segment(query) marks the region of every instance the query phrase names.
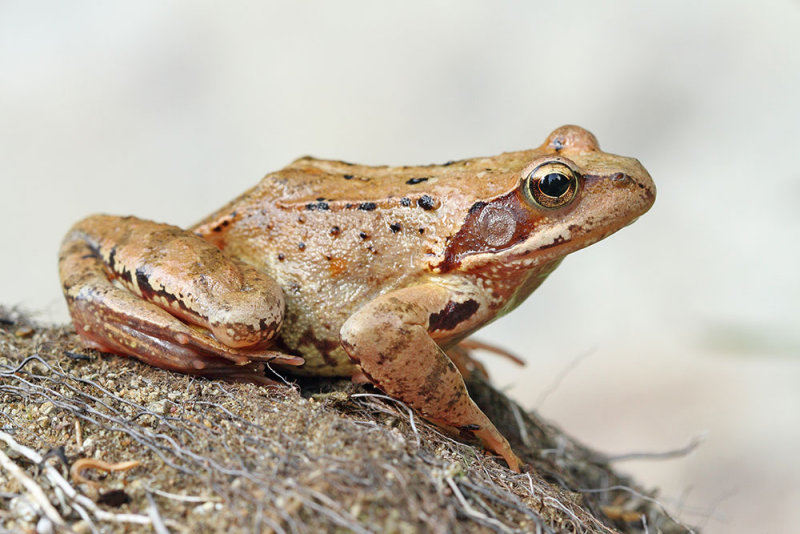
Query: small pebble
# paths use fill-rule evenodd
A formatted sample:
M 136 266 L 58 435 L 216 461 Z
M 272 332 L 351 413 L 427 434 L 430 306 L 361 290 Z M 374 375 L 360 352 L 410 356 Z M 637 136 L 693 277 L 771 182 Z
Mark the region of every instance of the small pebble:
M 53 534 L 54 530 L 53 523 L 47 517 L 43 517 L 38 520 L 36 527 L 37 534 Z
M 39 408 L 39 413 L 42 415 L 49 415 L 49 413 L 53 410 L 54 406 L 53 402 L 47 401 L 43 403 L 42 403 Z
M 25 497 L 13 497 L 9 504 L 9 509 L 11 513 L 26 522 L 33 522 L 36 518 L 38 514 L 35 506 Z
M 15 334 L 18 337 L 22 338 L 27 337 L 33 334 L 34 333 L 34 329 L 32 327 L 28 326 L 23 326 L 16 329 Z

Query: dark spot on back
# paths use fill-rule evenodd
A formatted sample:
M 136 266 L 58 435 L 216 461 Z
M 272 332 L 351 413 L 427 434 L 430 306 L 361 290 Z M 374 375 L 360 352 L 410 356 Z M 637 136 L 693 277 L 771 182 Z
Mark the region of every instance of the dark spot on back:
M 417 203 L 420 207 L 427 211 L 435 209 L 436 205 L 435 206 L 435 201 L 431 196 L 427 195 L 423 195 L 418 199 Z
M 416 178 L 411 178 L 405 182 L 409 185 L 415 185 L 427 181 L 431 178 L 429 177 L 420 177 Z
M 401 225 L 397 223 L 393 223 L 389 225 L 389 226 L 392 232 L 395 233 L 399 232 L 401 229 Z
M 303 250 L 307 247 L 306 246 L 304 242 L 298 242 L 298 246 L 297 244 L 299 250 Z
M 405 197 L 404 197 L 400 199 L 400 203 L 402 206 L 407 207 L 411 206 L 411 201 L 409 198 Z
M 369 237 L 368 234 L 362 231 L 359 233 L 359 237 L 362 239 L 367 239 Z
M 329 210 L 329 203 L 321 199 L 317 199 L 317 202 L 313 203 L 308 203 L 305 205 L 305 209 L 311 211 L 319 210 L 324 211 Z
M 329 232 L 331 236 L 337 236 L 340 234 L 340 230 L 341 231 L 339 226 L 332 226 Z
M 377 207 L 376 203 L 372 202 L 364 202 L 359 205 L 358 209 L 360 210 L 367 211 L 371 211 L 376 209 Z
M 283 253 L 279 253 L 277 257 L 279 261 L 283 261 L 285 259 L 285 255 Z
M 350 174 L 344 174 L 343 177 L 344 179 L 349 180 L 353 179 L 354 175 Z

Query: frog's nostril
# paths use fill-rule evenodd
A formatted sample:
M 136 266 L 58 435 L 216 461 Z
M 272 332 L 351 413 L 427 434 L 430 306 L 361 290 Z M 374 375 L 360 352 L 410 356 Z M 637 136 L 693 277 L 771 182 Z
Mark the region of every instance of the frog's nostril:
M 620 172 L 611 175 L 610 180 L 615 183 L 618 184 L 630 183 L 633 184 L 634 182 L 633 178 L 627 174 Z

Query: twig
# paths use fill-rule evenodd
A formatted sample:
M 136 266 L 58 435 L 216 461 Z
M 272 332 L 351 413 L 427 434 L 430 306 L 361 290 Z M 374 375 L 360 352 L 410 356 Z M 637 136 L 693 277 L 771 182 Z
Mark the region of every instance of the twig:
M 550 385 L 543 389 L 534 405 L 536 410 L 539 410 L 546 399 L 559 387 L 562 382 L 569 374 L 573 370 L 585 359 L 596 351 L 595 346 L 590 349 L 585 351 L 574 358 L 563 368 L 551 383 Z
M 663 460 L 686 456 L 696 449 L 704 441 L 706 436 L 703 434 L 692 438 L 687 445 L 679 448 L 660 452 L 642 452 L 640 451 L 622 454 L 614 456 L 608 455 L 599 455 L 598 460 L 608 462 L 615 462 L 635 460 Z
M 153 528 L 157 534 L 169 534 L 169 530 L 166 527 L 159 513 L 155 502 L 150 491 L 145 491 L 149 505 L 148 510 L 148 515 L 151 519 Z
M 27 491 L 32 500 L 49 520 L 60 527 L 66 526 L 65 522 L 53 505 L 52 505 L 40 486 L 31 478 L 13 461 L 0 449 L 0 465 L 22 484 Z
M 417 448 L 421 447 L 421 439 L 415 423 L 413 410 L 408 405 L 397 399 L 385 395 L 366 393 L 357 393 L 351 395 L 352 398 L 369 397 L 378 398 L 392 402 L 405 408 L 409 417 L 409 423 L 415 436 Z
M 79 418 L 75 418 L 74 426 L 75 430 L 75 437 L 77 449 L 80 451 L 83 447 L 82 430 Z
M 569 516 L 576 524 L 581 524 L 581 522 L 577 515 L 573 511 L 568 508 L 562 503 L 553 497 L 548 496 L 543 499 L 543 502 L 547 502 L 551 504 L 555 508 L 559 509 Z
M 149 486 L 145 486 L 147 491 L 165 498 L 181 502 L 198 503 L 213 502 L 217 503 L 222 501 L 222 499 L 215 497 L 193 496 L 176 494 L 156 489 Z
M 521 411 L 518 405 L 514 402 L 508 402 L 508 406 L 510 406 L 511 410 L 520 433 L 520 438 L 526 447 L 531 447 L 531 443 L 529 435 L 525 424 L 522 418 Z
M 465 514 L 489 526 L 500 532 L 514 532 L 501 522 L 489 517 L 482 513 L 476 510 L 468 503 L 455 482 L 451 477 L 446 477 L 445 480 L 448 485 L 451 489 L 464 510 L 463 510 Z

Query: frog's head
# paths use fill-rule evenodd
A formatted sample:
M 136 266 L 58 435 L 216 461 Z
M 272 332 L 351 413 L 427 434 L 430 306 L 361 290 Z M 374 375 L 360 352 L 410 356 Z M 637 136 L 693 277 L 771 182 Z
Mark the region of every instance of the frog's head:
M 601 152 L 595 136 L 578 126 L 564 126 L 552 132 L 543 145 L 534 150 L 511 154 L 517 163 L 509 167 L 508 188 L 504 193 L 471 206 L 460 229 L 448 242 L 440 270 L 493 271 L 500 275 L 508 270 L 547 268 L 568 254 L 602 239 L 634 221 L 651 207 L 655 198 L 655 186 L 648 173 L 636 159 Z

